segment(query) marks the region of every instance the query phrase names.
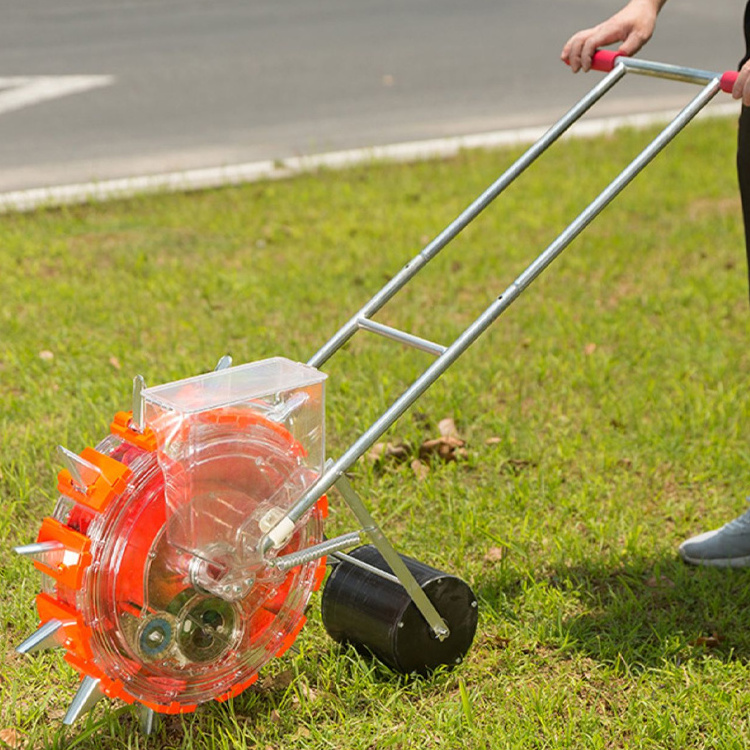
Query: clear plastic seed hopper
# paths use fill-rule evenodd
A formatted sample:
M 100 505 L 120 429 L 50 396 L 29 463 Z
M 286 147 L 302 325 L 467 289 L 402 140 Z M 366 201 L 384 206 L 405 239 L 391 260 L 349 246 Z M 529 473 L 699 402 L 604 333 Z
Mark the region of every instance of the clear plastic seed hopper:
M 81 675 L 81 683 L 64 719 L 69 725 L 104 696 L 140 705 L 144 729 L 149 731 L 157 714 L 190 712 L 205 701 L 231 699 L 253 683 L 264 665 L 287 650 L 305 623 L 305 607 L 326 576 L 326 561 L 334 563 L 321 599 L 323 623 L 331 636 L 377 656 L 396 671 L 425 673 L 441 665 L 459 664 L 471 645 L 477 624 L 477 601 L 468 583 L 397 553 L 344 474 L 719 91 L 731 91 L 736 73 L 719 74 L 598 53 L 594 67 L 609 74 L 377 293 L 304 365 L 280 357 L 235 367 L 224 357 L 214 372 L 149 389 L 136 377 L 132 412 L 116 413 L 108 437 L 77 454 L 61 447 L 60 496 L 52 515 L 43 520 L 36 542 L 16 548 L 44 575 L 36 602 L 41 624 L 17 649 L 24 654 L 55 645 L 65 650 L 65 660 Z M 543 152 L 629 71 L 700 84 L 703 88 L 677 116 L 454 342 L 445 346 L 376 322 L 372 317 Z M 361 329 L 431 353 L 436 359 L 347 451 L 333 461 L 325 458 L 325 375 L 318 369 Z M 327 492 L 335 487 L 358 521 L 354 531 L 326 540 Z

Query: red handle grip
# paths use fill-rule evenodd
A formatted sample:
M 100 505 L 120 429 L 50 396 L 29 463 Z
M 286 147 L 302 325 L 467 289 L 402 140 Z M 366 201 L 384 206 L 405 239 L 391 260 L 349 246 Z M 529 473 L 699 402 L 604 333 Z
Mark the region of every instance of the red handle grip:
M 602 72 L 611 72 L 615 66 L 619 58 L 623 55 L 615 51 L 609 50 L 597 50 L 593 56 L 591 69 Z M 722 91 L 731 94 L 738 75 L 738 71 L 727 71 L 721 76 L 720 83 L 720 87 Z
M 592 60 L 592 69 L 601 72 L 612 72 L 618 58 L 622 56 L 620 53 L 610 50 L 599 50 L 594 53 Z
M 721 90 L 727 93 L 732 93 L 733 88 L 738 76 L 738 71 L 727 71 L 721 76 L 720 82 Z
M 601 72 L 611 72 L 615 65 L 617 59 L 622 56 L 622 55 L 614 51 L 608 50 L 597 50 L 593 56 L 591 69 Z M 569 61 L 564 61 L 569 65 Z

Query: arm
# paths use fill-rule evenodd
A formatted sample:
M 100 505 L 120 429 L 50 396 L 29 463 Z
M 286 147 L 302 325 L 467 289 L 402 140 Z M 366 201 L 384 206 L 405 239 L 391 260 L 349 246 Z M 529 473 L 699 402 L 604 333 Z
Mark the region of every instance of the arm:
M 572 36 L 565 45 L 560 57 L 570 65 L 573 72 L 590 70 L 593 55 L 598 48 L 621 41 L 618 52 L 623 55 L 633 55 L 648 42 L 654 31 L 658 14 L 668 0 L 631 0 L 623 9 L 595 27 L 580 31 Z M 742 99 L 744 105 L 750 107 L 750 60 L 739 70 L 739 73 L 731 95 L 736 99 Z
M 667 0 L 631 0 L 623 9 L 605 21 L 594 27 L 580 31 L 571 37 L 563 49 L 561 56 L 564 61 L 569 63 L 573 72 L 590 70 L 593 53 L 600 47 L 617 42 L 621 42 L 618 52 L 624 55 L 634 55 L 652 36 L 659 12 Z

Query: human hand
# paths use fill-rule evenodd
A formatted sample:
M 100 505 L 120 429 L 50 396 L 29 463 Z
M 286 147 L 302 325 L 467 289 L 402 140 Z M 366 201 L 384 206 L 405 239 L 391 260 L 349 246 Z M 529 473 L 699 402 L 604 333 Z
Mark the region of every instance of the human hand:
M 572 36 L 563 48 L 561 55 L 562 60 L 569 64 L 573 72 L 577 73 L 580 69 L 587 73 L 591 68 L 593 56 L 598 48 L 617 42 L 622 42 L 617 52 L 626 56 L 634 55 L 651 37 L 655 28 L 658 10 L 663 3 L 650 0 L 632 0 L 627 6 L 604 22 L 594 27 L 580 31 Z
M 743 65 L 738 74 L 732 90 L 732 94 L 733 98 L 742 100 L 744 106 L 750 106 L 750 61 Z

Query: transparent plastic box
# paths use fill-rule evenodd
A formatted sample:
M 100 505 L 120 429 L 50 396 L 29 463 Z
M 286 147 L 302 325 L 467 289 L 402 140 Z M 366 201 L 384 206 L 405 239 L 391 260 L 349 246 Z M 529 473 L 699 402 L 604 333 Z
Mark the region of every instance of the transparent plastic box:
M 312 485 L 322 471 L 325 458 L 324 385 L 326 375 L 309 366 L 279 357 L 239 366 L 143 390 L 146 425 L 156 433 L 158 462 L 165 476 L 166 532 L 169 543 L 195 558 L 191 573 L 202 587 L 228 599 L 241 598 L 252 586 L 261 563 L 256 552 L 257 541 L 284 516 L 286 510 Z

